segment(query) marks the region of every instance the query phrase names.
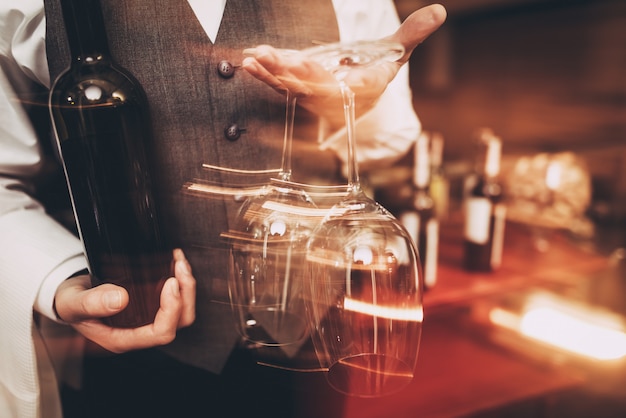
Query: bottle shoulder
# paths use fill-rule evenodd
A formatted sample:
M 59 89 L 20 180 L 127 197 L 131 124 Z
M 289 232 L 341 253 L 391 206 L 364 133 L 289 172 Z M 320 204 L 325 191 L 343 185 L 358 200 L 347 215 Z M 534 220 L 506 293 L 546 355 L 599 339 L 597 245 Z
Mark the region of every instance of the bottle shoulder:
M 115 105 L 120 105 L 128 103 L 142 103 L 146 101 L 145 93 L 136 78 L 123 68 L 111 62 L 101 62 L 93 63 L 75 62 L 70 68 L 59 76 L 51 88 L 51 103 L 55 104 L 72 105 L 78 104 L 85 105 L 100 105 L 104 104 Z
M 479 178 L 477 182 L 471 191 L 470 196 L 475 197 L 483 197 L 488 198 L 494 201 L 498 201 L 504 198 L 504 192 L 503 187 L 501 183 L 498 178 L 491 178 L 483 176 Z

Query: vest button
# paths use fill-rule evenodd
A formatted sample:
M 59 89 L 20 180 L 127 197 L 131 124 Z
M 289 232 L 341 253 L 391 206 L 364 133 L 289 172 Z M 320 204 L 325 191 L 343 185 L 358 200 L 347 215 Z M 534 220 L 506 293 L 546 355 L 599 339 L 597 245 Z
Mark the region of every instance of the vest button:
M 224 134 L 226 139 L 230 141 L 235 141 L 239 139 L 243 130 L 235 123 L 233 123 L 224 129 Z
M 218 63 L 217 68 L 218 74 L 222 77 L 228 79 L 226 78 L 231 78 L 234 74 L 235 68 L 229 61 L 223 60 Z

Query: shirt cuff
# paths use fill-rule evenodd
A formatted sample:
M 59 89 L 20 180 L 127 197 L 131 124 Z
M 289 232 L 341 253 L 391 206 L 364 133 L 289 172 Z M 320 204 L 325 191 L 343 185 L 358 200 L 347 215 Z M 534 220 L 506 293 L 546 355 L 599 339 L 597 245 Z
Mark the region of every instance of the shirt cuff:
M 63 262 L 50 272 L 41 285 L 33 306 L 36 311 L 50 319 L 57 322 L 62 322 L 58 317 L 54 309 L 54 300 L 57 289 L 62 282 L 76 273 L 87 268 L 87 263 L 84 255 L 77 255 Z

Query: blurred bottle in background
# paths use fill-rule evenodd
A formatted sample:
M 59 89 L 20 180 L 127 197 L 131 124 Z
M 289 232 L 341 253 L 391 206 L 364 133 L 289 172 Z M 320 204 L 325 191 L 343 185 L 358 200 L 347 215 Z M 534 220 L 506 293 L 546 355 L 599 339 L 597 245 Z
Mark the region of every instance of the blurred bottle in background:
M 430 137 L 430 167 L 431 171 L 430 186 L 430 193 L 434 201 L 436 215 L 438 219 L 443 220 L 447 219 L 449 214 L 450 187 L 450 183 L 444 169 L 443 162 L 444 136 L 441 133 L 433 132 Z
M 415 143 L 415 155 L 413 169 L 413 188 L 411 206 L 401 214 L 400 219 L 414 241 L 419 253 L 424 276 L 424 291 L 435 286 L 437 279 L 438 247 L 439 243 L 439 223 L 436 211 L 436 203 L 431 194 L 431 155 L 429 151 L 429 135 L 423 132 Z
M 503 197 L 503 188 L 499 178 L 500 170 L 502 141 L 489 129 L 481 129 L 478 135 L 479 143 L 484 150 L 484 163 L 478 176 L 474 177 L 471 186 L 466 189 L 466 195 L 464 205 L 464 257 L 463 264 L 465 269 L 470 271 L 489 272 L 499 268 L 502 260 L 502 253 L 506 215 L 506 208 Z

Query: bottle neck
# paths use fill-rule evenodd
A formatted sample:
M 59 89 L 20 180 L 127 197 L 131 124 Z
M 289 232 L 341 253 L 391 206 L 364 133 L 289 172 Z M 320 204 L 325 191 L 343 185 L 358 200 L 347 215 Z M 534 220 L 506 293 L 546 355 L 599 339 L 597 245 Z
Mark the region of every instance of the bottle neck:
M 109 57 L 109 50 L 102 12 L 99 0 L 61 0 L 60 2 L 62 9 L 70 51 L 73 60 L 82 61 L 86 63 L 100 61 Z
M 498 177 L 500 170 L 501 148 L 501 142 L 495 138 L 488 141 L 485 161 L 484 174 L 486 178 L 491 179 Z
M 423 132 L 418 138 L 415 145 L 414 165 L 413 182 L 417 189 L 426 190 L 430 183 L 430 166 L 429 143 L 429 137 Z
M 444 141 L 443 137 L 440 133 L 436 132 L 432 134 L 430 148 L 430 162 L 431 170 L 434 174 L 440 172 L 442 168 L 443 152 Z

